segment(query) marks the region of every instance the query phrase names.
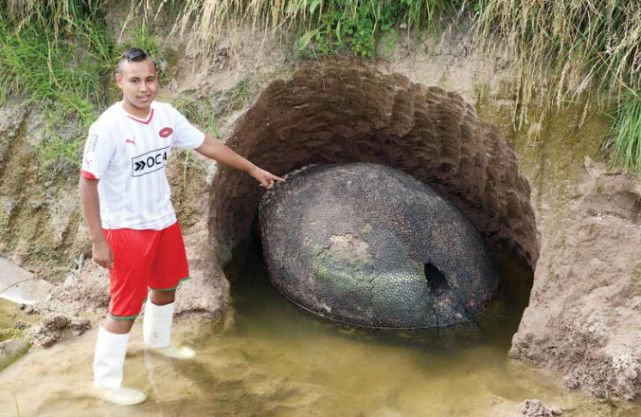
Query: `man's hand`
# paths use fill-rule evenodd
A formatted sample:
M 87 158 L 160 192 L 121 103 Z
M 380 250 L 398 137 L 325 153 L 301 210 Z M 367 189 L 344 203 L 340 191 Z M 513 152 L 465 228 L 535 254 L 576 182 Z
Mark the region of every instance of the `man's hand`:
M 247 172 L 259 182 L 261 186 L 267 189 L 271 189 L 276 181 L 285 181 L 284 179 L 274 175 L 258 167 L 232 150 L 223 143 L 216 139 L 210 136 L 206 136 L 202 144 L 195 150 L 199 153 L 216 161 L 234 168 Z
M 260 186 L 267 189 L 271 189 L 274 185 L 275 181 L 283 182 L 286 180 L 271 173 L 256 166 L 255 166 L 248 171 L 250 175 L 256 179 L 260 184 Z
M 113 265 L 113 254 L 111 249 L 106 239 L 93 243 L 92 248 L 93 259 L 96 263 L 102 267 L 107 269 L 111 269 Z

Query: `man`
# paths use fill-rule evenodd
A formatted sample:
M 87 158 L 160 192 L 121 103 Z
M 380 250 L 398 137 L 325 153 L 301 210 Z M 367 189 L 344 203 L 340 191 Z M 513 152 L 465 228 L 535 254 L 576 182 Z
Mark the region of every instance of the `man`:
M 188 278 L 188 268 L 182 236 L 170 198 L 170 190 L 165 174 L 165 166 L 172 147 L 192 149 L 219 162 L 247 172 L 265 188 L 271 188 L 275 182 L 284 180 L 254 165 L 217 140 L 200 132 L 169 104 L 153 101 L 158 89 L 156 68 L 151 59 L 141 50 L 133 48 L 125 51 L 119 62 L 115 79 L 123 94 L 123 100 L 111 106 L 91 125 L 85 147 L 79 186 L 82 207 L 90 230 L 94 262 L 109 270 L 111 298 L 107 317 L 99 328 L 94 357 L 94 386 L 99 397 L 118 404 L 135 404 L 145 400 L 145 393 L 121 386 L 124 361 L 130 329 L 144 302 L 143 337 L 146 348 L 176 359 L 192 358 L 196 355 L 190 348 L 176 348 L 169 342 L 176 289 L 180 281 Z

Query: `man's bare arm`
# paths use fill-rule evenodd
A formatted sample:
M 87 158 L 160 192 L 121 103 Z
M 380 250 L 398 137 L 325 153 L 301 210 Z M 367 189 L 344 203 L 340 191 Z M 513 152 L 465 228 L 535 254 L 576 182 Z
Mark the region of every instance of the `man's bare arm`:
M 284 181 L 284 179 L 260 168 L 238 154 L 221 142 L 210 136 L 206 136 L 204 142 L 195 150 L 201 154 L 231 167 L 247 172 L 259 182 L 261 186 L 268 189 L 273 187 L 274 181 Z
M 81 176 L 79 183 L 79 190 L 83 212 L 89 228 L 92 242 L 92 253 L 94 261 L 104 268 L 111 269 L 113 262 L 113 253 L 103 234 L 100 215 L 100 209 L 98 192 L 97 187 L 99 180 L 92 180 Z

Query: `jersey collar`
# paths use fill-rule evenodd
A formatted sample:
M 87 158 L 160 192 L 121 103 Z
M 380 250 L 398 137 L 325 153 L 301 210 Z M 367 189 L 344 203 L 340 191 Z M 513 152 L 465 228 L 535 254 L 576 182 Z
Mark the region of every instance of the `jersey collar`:
M 134 116 L 125 110 L 123 106 L 122 107 L 123 102 L 121 100 L 120 105 L 120 107 L 126 116 L 131 119 L 137 122 L 147 125 L 150 123 L 153 117 L 154 113 L 153 102 L 152 103 L 149 113 L 146 119 L 141 119 L 135 116 Z

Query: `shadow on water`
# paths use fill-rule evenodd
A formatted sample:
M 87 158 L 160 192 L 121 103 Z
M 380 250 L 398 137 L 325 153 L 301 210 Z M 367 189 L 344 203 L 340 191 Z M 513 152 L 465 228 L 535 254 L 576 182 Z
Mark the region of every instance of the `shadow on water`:
M 225 267 L 225 273 L 230 280 L 232 287 L 233 307 L 236 314 L 236 330 L 240 335 L 244 333 L 257 335 L 265 332 L 265 337 L 291 340 L 320 338 L 325 335 L 345 337 L 355 341 L 422 350 L 434 355 L 457 355 L 463 350 L 482 345 L 507 352 L 529 298 L 533 274 L 529 266 L 505 249 L 499 248 L 493 251 L 492 257 L 500 277 L 500 284 L 496 298 L 489 303 L 476 318 L 474 322 L 445 328 L 403 330 L 363 328 L 323 319 L 291 303 L 272 285 L 263 259 L 258 227 L 254 221 L 250 239 L 235 248 L 231 260 Z

